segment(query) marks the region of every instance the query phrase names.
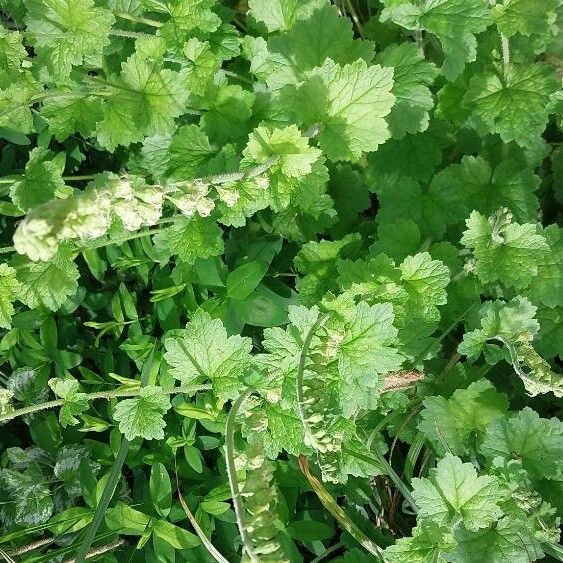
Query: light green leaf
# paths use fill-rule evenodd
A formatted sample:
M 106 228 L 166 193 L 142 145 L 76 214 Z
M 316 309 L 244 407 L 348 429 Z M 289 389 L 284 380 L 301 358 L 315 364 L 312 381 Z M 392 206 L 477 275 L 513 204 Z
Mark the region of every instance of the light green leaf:
M 557 10 L 561 5 L 561 0 L 544 0 L 540 3 L 534 0 L 502 0 L 504 1 L 493 6 L 492 13 L 499 31 L 508 37 L 512 36 L 519 33 L 527 37 L 536 36 L 551 38 L 551 28 L 553 27 L 557 17 Z
M 179 256 L 181 260 L 189 264 L 194 264 L 198 258 L 207 258 L 222 254 L 224 250 L 222 232 L 213 219 L 195 215 L 190 218 L 180 217 L 169 227 L 161 229 L 154 238 L 155 247 L 161 260 L 166 261 L 172 256 Z
M 492 71 L 474 75 L 470 80 L 468 88 L 462 103 L 471 110 L 471 120 L 481 135 L 490 134 L 499 134 L 505 144 L 514 141 L 524 147 L 533 147 L 545 129 L 548 119 L 550 103 L 550 96 L 560 88 L 560 84 L 551 68 L 541 63 L 510 65 L 505 78 Z
M 100 7 L 96 7 L 93 0 L 28 0 L 25 5 L 27 12 L 25 20 L 28 32 L 32 37 L 40 62 L 46 65 L 56 79 L 61 79 L 66 77 L 71 73 L 73 66 L 81 65 L 88 58 L 93 58 L 101 56 L 103 49 L 109 42 L 109 31 L 115 20 L 113 14 L 108 10 Z
M 171 407 L 169 397 L 162 392 L 161 388 L 150 385 L 140 388 L 138 397 L 121 401 L 116 405 L 114 413 L 114 419 L 119 422 L 119 428 L 127 440 L 132 440 L 137 437 L 141 437 L 148 440 L 164 438 L 164 429 L 166 425 L 163 416 Z
M 298 186 L 299 179 L 311 173 L 313 164 L 318 160 L 321 154 L 321 150 L 310 146 L 307 138 L 303 136 L 295 124 L 281 129 L 271 129 L 261 126 L 255 129 L 249 137 L 248 143 L 243 152 L 244 157 L 241 163 L 241 169 L 243 170 L 268 162 L 273 164 L 266 172 L 269 181 L 268 189 L 271 200 L 271 206 L 274 210 L 278 211 L 288 206 L 293 194 Z
M 243 44 L 245 55 L 251 62 L 250 71 L 259 79 L 266 82 L 271 89 L 276 90 L 288 84 L 295 84 L 303 80 L 309 70 L 322 66 L 327 58 L 338 64 L 353 63 L 359 59 L 369 62 L 373 57 L 373 46 L 370 42 L 353 39 L 352 23 L 348 18 L 340 17 L 336 8 L 325 2 L 323 7 L 313 12 L 305 19 L 297 21 L 289 32 L 272 36 L 266 41 L 261 38 L 245 37 Z
M 491 22 L 488 0 L 423 0 L 417 3 L 406 0 L 384 0 L 385 8 L 381 15 L 381 22 L 391 20 L 401 26 L 411 30 L 425 30 L 435 35 L 440 40 L 444 53 L 442 72 L 448 80 L 453 80 L 462 73 L 466 62 L 474 61 L 477 53 L 477 41 L 475 35 L 485 30 Z
M 319 144 L 328 159 L 334 161 L 343 160 L 357 162 L 363 153 L 374 151 L 389 138 L 390 134 L 385 118 L 390 112 L 396 97 L 392 94 L 393 82 L 393 70 L 376 65 L 369 66 L 364 60 L 360 59 L 351 64 L 342 66 L 327 58 L 322 66 L 309 72 L 304 82 L 296 87 L 288 87 L 284 92 L 284 104 L 290 111 L 294 111 L 299 121 L 307 127 L 320 126 Z
M 505 395 L 497 392 L 491 383 L 486 378 L 473 383 L 466 389 L 457 389 L 449 399 L 439 396 L 427 397 L 423 402 L 424 408 L 421 412 L 421 421 L 417 426 L 432 443 L 434 449 L 443 455 L 448 451 L 456 455 L 465 455 L 472 450 L 472 441 L 481 436 L 491 421 L 505 414 L 508 409 L 508 402 Z
M 474 271 L 481 282 L 486 283 L 500 282 L 508 287 L 513 287 L 520 289 L 527 287 L 538 273 L 538 265 L 543 258 L 544 253 L 549 249 L 545 238 L 539 233 L 535 224 L 519 224 L 512 221 L 512 215 L 507 209 L 501 209 L 489 218 L 474 210 L 466 221 L 467 229 L 463 234 L 461 242 L 465 247 L 471 250 L 475 259 Z
M 0 263 L 0 328 L 11 329 L 11 318 L 14 313 L 13 301 L 16 299 L 20 291 L 20 285 L 16 277 L 16 270 L 4 263 Z
M 17 298 L 30 308 L 42 306 L 56 312 L 70 296 L 74 295 L 78 287 L 79 270 L 73 260 L 73 256 L 67 248 L 61 247 L 55 255 L 47 262 L 31 262 L 19 256 L 12 265 L 17 266 L 17 279 L 20 284 L 20 290 Z
M 408 133 L 414 133 L 425 131 L 429 124 L 429 112 L 434 106 L 432 94 L 429 88 L 437 76 L 438 71 L 434 64 L 426 61 L 414 43 L 402 43 L 398 45 L 392 45 L 376 57 L 375 62 L 393 69 L 393 83 L 392 93 L 396 96 L 396 101 L 387 119 L 392 137 L 396 139 L 401 139 Z
M 436 469 L 430 470 L 428 478 L 416 478 L 412 479 L 413 491 L 413 496 L 419 509 L 419 516 L 440 526 L 453 524 L 461 520 L 468 530 L 474 531 L 487 526 L 502 517 L 502 511 L 497 504 L 503 500 L 501 490 L 495 477 L 489 476 L 478 476 L 474 466 L 470 463 L 465 463 L 459 458 L 448 453 L 438 463 Z
M 207 312 L 199 309 L 192 318 L 180 335 L 165 340 L 166 353 L 164 357 L 170 368 L 170 373 L 185 384 L 210 380 L 216 395 L 223 400 L 233 399 L 237 397 L 242 386 L 242 381 L 252 364 L 252 358 L 250 354 L 252 344 L 249 338 L 238 336 L 228 336 L 221 320 L 212 318 Z
M 31 151 L 22 179 L 15 182 L 10 189 L 10 195 L 14 204 L 18 206 L 24 213 L 33 208 L 54 198 L 57 191 L 63 188 L 65 185 L 62 179 L 62 174 L 64 167 L 64 159 L 57 158 L 53 158 L 53 153 L 41 147 L 37 147 Z
M 286 31 L 290 30 L 297 20 L 307 20 L 315 10 L 328 4 L 326 0 L 249 0 L 250 13 L 256 20 L 265 24 L 267 29 L 271 33 L 277 31 Z
M 480 450 L 490 461 L 497 456 L 507 460 L 514 459 L 520 459 L 524 469 L 528 471 L 532 478 L 545 478 L 559 481 L 563 480 L 563 422 L 555 418 L 550 419 L 540 418 L 538 414 L 528 407 L 526 407 L 511 418 L 501 418 L 492 422 L 488 429 Z
M 155 37 L 137 40 L 137 51 L 123 63 L 120 76 L 112 77 L 113 89 L 104 106 L 104 119 L 98 124 L 97 133 L 98 140 L 103 147 L 112 151 L 119 145 L 128 146 L 132 143 L 142 141 L 146 135 L 166 133 L 172 129 L 175 118 L 184 112 L 188 92 L 183 84 L 180 73 L 172 70 L 162 68 L 162 57 L 164 53 L 164 45 Z

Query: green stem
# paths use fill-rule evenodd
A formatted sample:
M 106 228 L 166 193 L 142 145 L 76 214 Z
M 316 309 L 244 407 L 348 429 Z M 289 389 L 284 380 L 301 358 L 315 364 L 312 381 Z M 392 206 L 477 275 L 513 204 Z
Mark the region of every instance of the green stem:
M 254 390 L 249 388 L 237 398 L 232 406 L 226 421 L 225 434 L 225 452 L 227 473 L 238 527 L 243 544 L 243 548 L 252 563 L 260 563 L 260 559 L 256 555 L 245 521 L 245 515 L 241 492 L 238 483 L 234 458 L 235 458 L 235 449 L 234 445 L 235 425 L 236 416 L 243 403 L 251 396 Z
M 396 487 L 401 493 L 415 514 L 418 512 L 414 499 L 411 494 L 409 489 L 385 458 L 378 450 L 376 446 L 372 451 L 372 452 L 379 464 L 384 467 L 384 470 L 391 479 Z M 352 452 L 352 456 L 357 454 Z
M 114 15 L 119 18 L 157 28 L 163 27 L 163 23 L 158 21 L 138 16 L 123 12 L 114 12 Z
M 15 248 L 12 246 L 8 247 L 6 247 L 0 248 L 0 254 L 15 252 Z
M 63 400 L 53 400 L 21 408 L 0 416 L 0 422 L 12 420 L 18 417 L 42 411 L 47 409 L 56 408 L 61 406 L 66 402 Z M 139 395 L 139 389 L 127 391 L 124 390 L 104 391 L 85 394 L 84 399 L 90 401 L 100 399 L 110 400 L 117 398 L 135 397 Z M 211 385 L 202 385 L 198 386 L 183 386 L 161 389 L 165 395 L 171 395 L 183 393 L 190 394 L 197 392 L 211 389 Z
M 112 498 L 118 483 L 121 476 L 121 471 L 129 449 L 130 443 L 123 435 L 121 444 L 111 469 L 93 518 L 86 531 L 82 542 L 76 553 L 75 560 L 76 563 L 85 563 L 89 551 L 101 523 L 105 516 L 106 511 Z M 150 354 L 143 366 L 141 373 L 140 388 L 145 387 L 148 383 L 150 374 L 153 364 L 154 355 L 156 346 L 153 346 Z
M 563 546 L 554 543 L 542 542 L 541 546 L 544 552 L 560 562 L 563 562 Z
M 382 549 L 364 534 L 348 516 L 326 489 L 319 479 L 310 472 L 306 456 L 300 455 L 299 460 L 300 469 L 307 478 L 313 490 L 327 511 L 338 521 L 340 525 L 370 553 L 376 557 L 379 561 L 385 561 L 383 554 Z
M 109 35 L 130 38 L 135 39 L 139 39 L 148 37 L 152 37 L 152 35 L 147 33 L 116 29 L 112 29 L 109 31 Z

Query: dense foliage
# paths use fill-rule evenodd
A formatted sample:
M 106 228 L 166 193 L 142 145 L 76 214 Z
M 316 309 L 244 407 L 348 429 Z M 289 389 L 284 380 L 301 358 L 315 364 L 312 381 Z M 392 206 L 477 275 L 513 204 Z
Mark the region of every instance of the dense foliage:
M 563 511 L 563 423 L 561 419 L 563 336 L 563 158 L 563 0 L 131 0 L 0 0 L 0 527 L 0 555 L 9 561 L 145 561 L 150 562 L 275 561 L 523 563 L 542 559 L 563 561 L 558 529 Z

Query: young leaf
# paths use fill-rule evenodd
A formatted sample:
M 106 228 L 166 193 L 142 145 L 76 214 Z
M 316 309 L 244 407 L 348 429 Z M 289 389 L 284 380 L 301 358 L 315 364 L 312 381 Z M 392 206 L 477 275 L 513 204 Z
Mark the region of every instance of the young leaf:
M 474 61 L 477 53 L 477 41 L 475 35 L 485 30 L 491 22 L 488 0 L 424 0 L 418 4 L 407 0 L 384 0 L 385 8 L 380 16 L 383 22 L 390 20 L 401 26 L 411 30 L 426 30 L 435 35 L 440 40 L 444 53 L 444 60 L 441 71 L 448 80 L 453 80 L 462 73 L 466 62 Z
M 249 338 L 238 336 L 228 336 L 223 324 L 220 319 L 214 319 L 205 311 L 198 309 L 186 327 L 179 335 L 165 340 L 166 351 L 164 355 L 165 360 L 170 366 L 170 373 L 184 383 L 211 380 L 215 394 L 223 400 L 236 398 L 242 386 L 242 380 L 252 364 L 252 358 L 250 354 L 252 344 Z
M 20 285 L 16 278 L 16 270 L 4 263 L 0 263 L 0 328 L 11 329 L 11 318 L 14 313 L 13 303 L 18 295 L 20 289 Z
M 539 264 L 549 247 L 544 237 L 537 233 L 537 227 L 533 224 L 520 224 L 512 222 L 512 215 L 507 209 L 501 209 L 489 218 L 474 210 L 466 221 L 467 229 L 463 234 L 461 242 L 465 247 L 471 250 L 475 259 L 475 272 L 480 281 L 484 283 L 500 282 L 509 287 L 520 289 L 527 287 L 537 274 Z
M 138 397 L 133 398 L 120 401 L 117 405 L 114 412 L 114 419 L 119 422 L 119 428 L 127 440 L 132 440 L 137 437 L 141 437 L 148 440 L 164 438 L 164 429 L 166 425 L 163 418 L 164 414 L 169 410 L 171 406 L 169 398 L 162 391 L 159 387 L 150 386 L 140 388 Z
M 357 162 L 363 153 L 375 151 L 379 145 L 386 141 L 390 135 L 385 118 L 390 112 L 395 102 L 395 97 L 392 93 L 393 83 L 393 70 L 376 65 L 369 66 L 362 58 L 344 67 L 327 58 L 323 65 L 308 73 L 305 81 L 299 86 L 286 89 L 284 97 L 284 104 L 290 111 L 294 111 L 299 121 L 307 127 L 320 126 L 319 145 L 328 159 L 335 161 L 343 160 Z
M 555 418 L 550 419 L 540 418 L 538 414 L 528 407 L 526 407 L 511 418 L 501 418 L 491 423 L 480 449 L 485 456 L 492 461 L 497 455 L 507 460 L 512 459 L 521 459 L 522 467 L 528 471 L 531 477 L 558 480 L 563 479 L 563 423 Z
M 495 477 L 489 476 L 478 476 L 473 464 L 462 462 L 460 458 L 448 453 L 439 461 L 436 468 L 431 470 L 428 478 L 416 478 L 412 479 L 413 491 L 413 496 L 418 507 L 420 516 L 439 526 L 452 524 L 461 521 L 468 530 L 475 531 L 486 526 L 502 517 L 502 511 L 497 504 L 503 500 L 501 490 Z

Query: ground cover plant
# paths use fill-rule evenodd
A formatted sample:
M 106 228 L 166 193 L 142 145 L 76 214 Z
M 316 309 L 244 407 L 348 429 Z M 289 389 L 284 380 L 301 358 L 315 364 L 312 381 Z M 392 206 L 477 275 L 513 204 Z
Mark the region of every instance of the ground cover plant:
M 7 561 L 208 562 L 496 562 L 563 561 L 559 530 L 563 507 L 563 423 L 561 419 L 563 336 L 563 94 L 563 1 L 557 0 L 0 0 L 0 557 Z

